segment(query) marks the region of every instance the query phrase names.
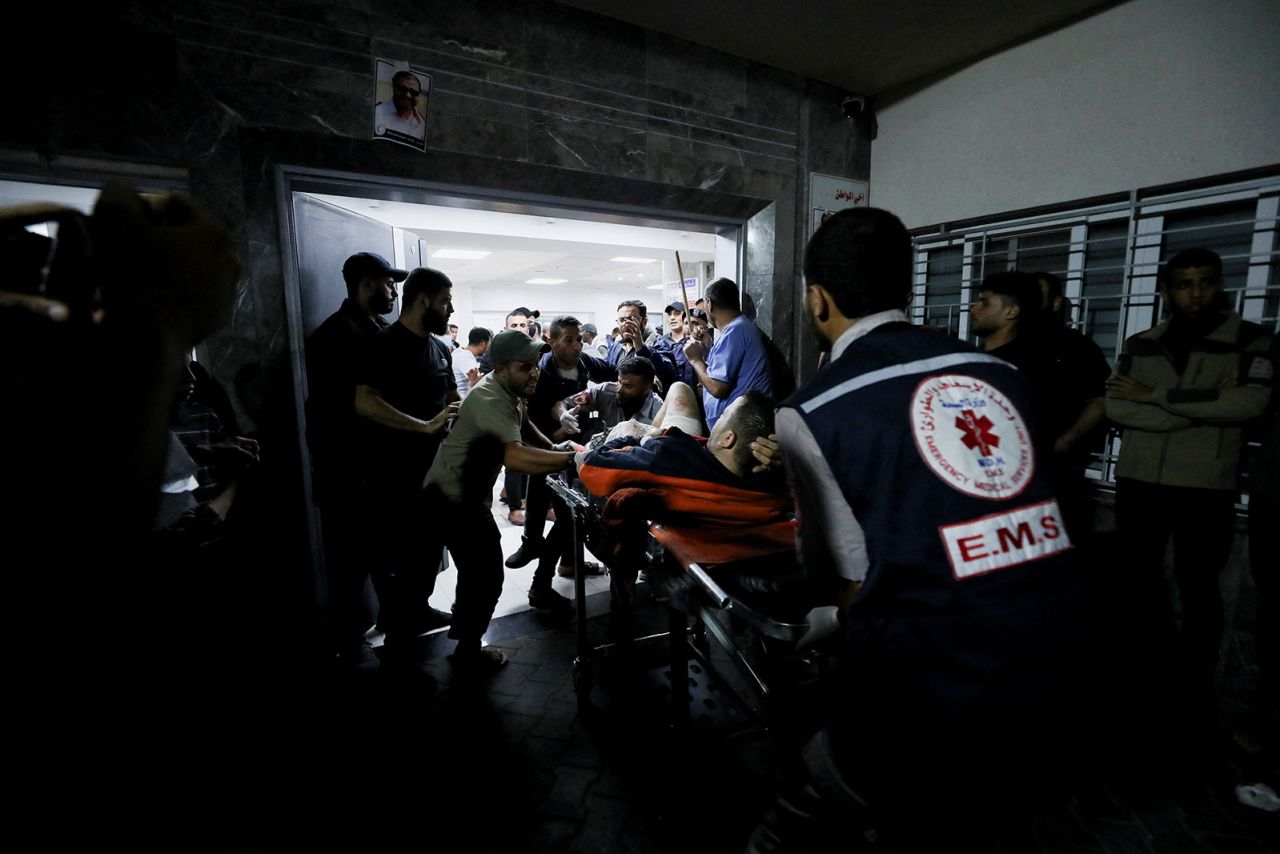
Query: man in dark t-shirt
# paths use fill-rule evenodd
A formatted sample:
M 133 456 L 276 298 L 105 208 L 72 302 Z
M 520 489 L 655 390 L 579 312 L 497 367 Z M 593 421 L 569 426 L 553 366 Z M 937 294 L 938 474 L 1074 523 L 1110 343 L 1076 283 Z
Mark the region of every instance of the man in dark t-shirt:
M 373 577 L 381 603 L 380 624 L 386 633 L 384 660 L 415 662 L 421 649 L 417 639 L 422 633 L 449 623 L 449 614 L 431 609 L 428 603 L 439 567 L 421 547 L 414 538 L 402 535 L 414 526 L 431 522 L 423 517 L 422 485 L 448 424 L 456 417 L 458 397 L 447 346 L 436 336 L 444 333 L 451 310 L 451 282 L 443 273 L 429 268 L 416 268 L 405 281 L 403 309 L 398 320 L 375 337 L 358 372 L 355 401 L 356 413 L 374 423 L 366 448 L 371 453 L 367 501 L 384 509 L 387 532 L 394 534 L 374 560 Z
M 1078 546 L 1088 541 L 1092 526 L 1092 509 L 1083 475 L 1093 449 L 1099 444 L 1103 394 L 1111 368 L 1097 346 L 1079 334 L 1053 324 L 1046 318 L 1042 288 L 1036 274 L 1012 271 L 990 274 L 981 283 L 979 297 L 971 309 L 973 332 L 983 338 L 984 351 L 1018 367 L 1032 392 L 1032 432 L 1040 459 L 1046 461 L 1050 484 L 1060 502 L 1067 527 Z
M 370 568 L 364 493 L 366 470 L 364 457 L 368 424 L 354 412 L 356 377 L 365 349 L 387 325 L 382 316 L 391 313 L 397 298 L 396 284 L 409 274 L 393 267 L 381 256 L 367 251 L 350 256 L 341 269 L 348 296 L 338 309 L 313 331 L 305 343 L 308 393 L 306 404 L 306 437 L 311 456 L 314 500 L 321 513 L 324 555 L 335 660 L 339 666 L 368 672 L 379 664 L 364 636 L 373 619 L 364 602 Z

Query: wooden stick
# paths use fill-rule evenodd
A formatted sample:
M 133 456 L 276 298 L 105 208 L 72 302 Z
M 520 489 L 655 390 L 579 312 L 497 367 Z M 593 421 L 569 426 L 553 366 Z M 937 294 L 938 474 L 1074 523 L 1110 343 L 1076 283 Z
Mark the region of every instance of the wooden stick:
M 683 300 L 686 329 L 685 337 L 688 337 L 687 324 L 690 316 L 689 311 L 690 308 L 681 263 L 678 251 L 676 251 L 675 256 Z

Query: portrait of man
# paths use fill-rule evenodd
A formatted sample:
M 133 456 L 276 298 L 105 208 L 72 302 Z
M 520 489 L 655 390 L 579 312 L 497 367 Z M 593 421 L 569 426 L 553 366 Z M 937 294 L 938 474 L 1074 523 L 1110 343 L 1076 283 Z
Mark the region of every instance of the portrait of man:
M 373 137 L 406 145 L 425 152 L 426 116 L 431 80 L 430 76 L 418 70 L 410 70 L 403 64 L 380 59 L 376 63 L 376 75 L 375 100 L 373 114 Z

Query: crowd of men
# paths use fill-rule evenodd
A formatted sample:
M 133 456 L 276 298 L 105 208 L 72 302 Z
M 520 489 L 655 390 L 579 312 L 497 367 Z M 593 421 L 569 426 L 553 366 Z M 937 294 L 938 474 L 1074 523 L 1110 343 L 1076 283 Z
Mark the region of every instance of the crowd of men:
M 1063 282 L 1048 274 L 1007 270 L 982 280 L 971 316 L 981 349 L 908 320 L 914 255 L 909 233 L 890 212 L 859 207 L 830 216 L 806 246 L 804 311 L 826 363 L 796 391 L 734 282 L 711 281 L 700 306 L 668 305 L 666 335 L 648 326 L 646 305 L 623 301 L 610 337 L 568 315 L 546 319 L 520 306 L 498 332 L 450 328 L 452 282 L 436 269 L 399 270 L 372 252 L 352 254 L 342 269 L 348 298 L 307 340 L 307 433 L 330 581 L 335 658 L 345 667 L 412 672 L 422 663 L 424 633 L 449 626 L 458 677 L 484 677 L 505 664 L 501 651 L 481 645 L 509 566 L 538 562 L 528 594 L 533 609 L 565 615 L 570 607 L 549 582 L 568 569 L 562 513 L 548 531 L 546 477 L 574 466 L 592 491 L 651 488 L 665 510 L 708 526 L 799 518 L 798 556 L 807 573 L 834 581 L 832 600 L 809 613 L 807 644 L 827 643 L 839 665 L 820 731 L 800 751 L 799 768 L 749 842 L 750 851 L 803 850 L 845 843 L 868 807 L 885 843 L 905 851 L 972 850 L 1059 767 L 1097 701 L 1099 660 L 1127 656 L 1150 723 L 1177 732 L 1188 761 L 1215 736 L 1215 679 L 1225 627 L 1219 578 L 1233 546 L 1243 453 L 1251 438 L 1260 445 L 1249 466 L 1249 550 L 1258 593 L 1258 637 L 1266 694 L 1276 698 L 1276 540 L 1280 525 L 1280 421 L 1272 392 L 1277 336 L 1234 312 L 1224 293 L 1222 259 L 1203 248 L 1173 254 L 1160 268 L 1160 296 L 1168 318 L 1127 340 L 1113 369 L 1088 340 L 1066 327 Z M 234 518 L 239 484 L 253 476 L 259 448 L 241 433 L 226 397 L 190 357 L 191 348 L 226 319 L 238 274 L 225 232 L 180 199 L 152 203 L 108 187 L 94 215 L 98 291 L 49 290 L 48 239 L 32 241 L 18 219 L 8 280 L 30 289 L 0 292 L 9 392 L 29 405 L 6 429 L 14 455 L 5 512 L 56 571 L 19 573 L 78 635 L 49 634 L 63 661 L 79 660 L 81 636 L 104 645 L 110 661 L 124 661 L 128 640 L 108 619 L 154 617 L 143 607 L 176 590 L 168 561 L 126 562 L 148 534 L 199 552 Z M 1083 470 L 1107 421 L 1121 428 L 1115 504 L 1118 555 L 1099 545 Z M 85 727 L 128 744 L 145 735 L 132 706 L 103 710 L 105 730 L 70 703 L 37 707 L 62 738 Z M 1097 593 L 1131 603 L 1129 650 L 1101 646 L 1093 630 Z M 504 558 L 492 501 L 503 468 L 509 503 L 525 503 L 521 548 Z M 150 697 L 151 672 L 88 670 L 89 690 Z M 78 453 L 74 407 L 107 411 L 104 453 Z M 459 571 L 453 611 L 435 611 L 428 603 L 446 551 Z M 134 275 L 134 257 L 182 258 L 166 290 Z M 73 538 L 61 530 L 68 483 L 95 499 Z M 79 572 L 79 594 L 51 590 L 69 572 L 112 566 L 113 575 Z M 387 638 L 379 659 L 364 641 L 375 618 Z M 1170 542 L 1176 598 L 1166 595 L 1163 566 Z M 66 396 L 65 377 L 86 374 L 81 398 Z M 929 822 L 919 821 L 921 790 L 927 789 Z
M 449 624 L 455 671 L 483 676 L 505 664 L 504 654 L 481 643 L 509 568 L 537 564 L 527 596 L 532 608 L 566 617 L 574 609 L 550 582 L 573 571 L 566 513 L 544 479 L 570 467 L 598 494 L 634 485 L 656 486 L 668 509 L 716 526 L 724 513 L 756 523 L 793 513 L 800 520 L 798 554 L 806 573 L 838 580 L 839 596 L 810 614 L 810 644 L 838 635 L 843 676 L 827 710 L 828 726 L 804 749 L 805 784 L 783 793 L 751 843 L 762 852 L 789 838 L 838 838 L 840 817 L 871 804 L 883 830 L 907 849 L 938 850 L 937 829 L 912 821 L 919 780 L 952 794 L 946 815 L 980 837 L 995 814 L 1020 800 L 1016 781 L 1049 767 L 1064 745 L 1046 732 L 1082 706 L 1084 678 L 1099 640 L 1090 629 L 1096 581 L 1083 564 L 1097 559 L 1094 501 L 1086 477 L 1109 421 L 1123 429 L 1116 472 L 1119 555 L 1107 587 L 1132 604 L 1138 657 L 1169 718 L 1209 737 L 1214 728 L 1214 680 L 1225 621 L 1217 581 L 1231 549 L 1245 431 L 1265 428 L 1253 485 L 1263 513 L 1274 513 L 1277 484 L 1273 335 L 1236 314 L 1223 296 L 1222 260 L 1205 249 L 1178 253 L 1162 266 L 1159 291 L 1170 318 L 1127 341 L 1114 370 L 1096 345 L 1070 327 L 1062 280 L 1049 273 L 1008 270 L 982 279 L 970 315 L 981 349 L 908 320 L 914 254 L 908 232 L 888 211 L 858 208 L 831 216 L 805 250 L 804 310 L 826 361 L 801 387 L 732 280 L 714 280 L 697 306 L 667 305 L 665 331 L 651 328 L 642 301 L 622 301 L 611 336 L 569 315 L 545 318 L 523 306 L 510 312 L 504 330 L 471 329 L 463 344 L 449 325 L 451 282 L 435 269 L 398 270 L 371 252 L 352 255 L 343 271 L 349 297 L 308 341 L 309 430 L 335 607 L 337 656 L 357 668 L 377 666 L 365 640 L 364 583 L 373 578 L 387 647 L 380 666 L 418 664 L 423 633 Z M 427 603 L 446 547 L 459 572 L 453 613 L 436 612 Z M 503 469 L 508 522 L 523 527 L 520 547 L 504 559 L 491 499 Z M 1172 538 L 1177 607 L 1164 593 L 1163 560 Z M 361 532 L 385 530 L 387 546 L 371 554 Z M 387 325 L 398 282 L 405 282 L 399 319 Z M 1274 580 L 1254 566 L 1260 592 L 1273 596 Z M 1274 629 L 1264 630 L 1264 654 L 1274 663 Z M 784 465 L 791 494 L 767 474 Z M 1274 538 L 1275 518 L 1257 538 Z
M 553 497 L 544 477 L 573 465 L 573 456 L 592 436 L 625 421 L 651 425 L 667 400 L 679 401 L 670 421 L 694 436 L 705 436 L 730 404 L 748 392 L 773 393 L 765 336 L 740 312 L 737 285 L 725 278 L 711 283 L 688 338 L 680 322 L 663 334 L 648 325 L 647 307 L 639 299 L 620 302 L 614 334 L 597 343 L 597 327 L 565 314 L 540 323 L 541 313 L 523 306 L 511 310 L 501 331 L 473 328 L 462 345 L 450 320 L 452 282 L 430 267 L 399 271 L 375 253 L 351 255 L 342 269 L 348 297 L 308 338 L 308 438 L 313 459 L 315 501 L 321 512 L 337 660 L 358 671 L 414 666 L 422 660 L 424 634 L 447 625 L 459 645 L 452 658 L 456 669 L 489 672 L 505 663 L 501 653 L 479 645 L 502 588 L 503 570 L 538 562 L 527 597 L 531 608 L 568 616 L 573 604 L 551 586 L 555 575 L 572 575 L 566 511 Z M 495 480 L 503 469 L 507 521 L 523 529 L 520 547 L 504 560 L 491 505 Z M 429 606 L 446 547 L 458 570 L 459 586 L 451 614 Z M 376 595 L 376 626 L 386 635 L 380 659 L 366 639 L 372 616 L 365 587 L 371 579 Z M 371 525 L 389 531 L 388 544 L 371 550 L 366 539 Z M 387 323 L 400 284 L 404 283 L 399 317 Z M 667 316 L 683 318 L 683 306 L 673 304 Z M 682 378 L 701 386 L 700 396 Z

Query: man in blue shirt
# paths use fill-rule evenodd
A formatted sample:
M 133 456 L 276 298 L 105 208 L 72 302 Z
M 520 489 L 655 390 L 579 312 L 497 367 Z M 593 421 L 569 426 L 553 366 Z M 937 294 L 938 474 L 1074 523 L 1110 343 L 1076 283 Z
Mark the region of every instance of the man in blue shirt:
M 721 277 L 710 284 L 705 293 L 706 309 L 718 333 L 709 351 L 702 343 L 692 339 L 686 342 L 684 352 L 703 388 L 703 402 L 708 429 L 712 429 L 721 415 L 734 400 L 753 388 L 772 398 L 773 392 L 768 354 L 754 324 L 742 313 L 738 287 L 733 281 Z

